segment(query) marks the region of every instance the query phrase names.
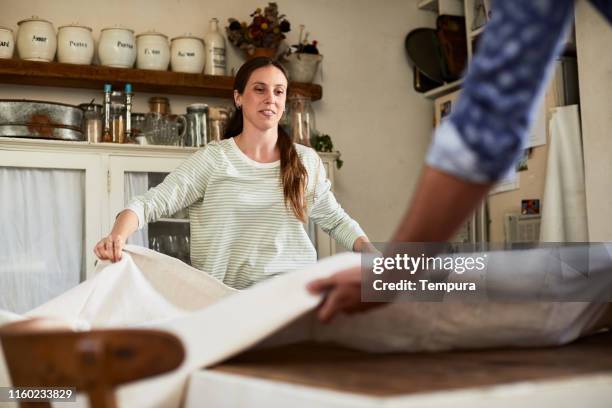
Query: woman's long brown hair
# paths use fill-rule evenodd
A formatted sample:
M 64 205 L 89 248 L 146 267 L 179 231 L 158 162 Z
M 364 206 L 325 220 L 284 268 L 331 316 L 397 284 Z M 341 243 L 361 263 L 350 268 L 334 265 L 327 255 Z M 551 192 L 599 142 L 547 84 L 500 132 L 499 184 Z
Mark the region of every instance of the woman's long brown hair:
M 290 137 L 284 129 L 279 124 L 278 129 L 278 134 L 277 145 L 280 151 L 280 159 L 281 163 L 280 178 L 282 184 L 285 204 L 291 209 L 296 217 L 303 222 L 307 222 L 307 214 L 305 198 L 305 191 L 307 183 L 307 171 L 299 157 L 296 149 Z M 273 59 L 266 57 L 258 57 L 250 60 L 243 64 L 237 73 L 234 82 L 233 89 L 240 94 L 243 94 L 252 72 L 259 68 L 265 67 L 271 65 L 280 70 L 288 81 L 288 76 L 283 66 Z M 237 136 L 243 132 L 243 117 L 242 110 L 237 109 L 229 121 L 223 136 L 226 139 Z

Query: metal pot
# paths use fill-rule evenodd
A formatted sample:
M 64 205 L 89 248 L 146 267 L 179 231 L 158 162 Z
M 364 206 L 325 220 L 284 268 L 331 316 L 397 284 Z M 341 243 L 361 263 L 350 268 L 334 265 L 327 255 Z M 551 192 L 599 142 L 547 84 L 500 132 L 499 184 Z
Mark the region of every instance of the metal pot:
M 83 112 L 79 107 L 61 103 L 25 100 L 11 100 L 0 100 L 0 136 L 13 137 L 27 137 L 83 141 L 82 127 Z

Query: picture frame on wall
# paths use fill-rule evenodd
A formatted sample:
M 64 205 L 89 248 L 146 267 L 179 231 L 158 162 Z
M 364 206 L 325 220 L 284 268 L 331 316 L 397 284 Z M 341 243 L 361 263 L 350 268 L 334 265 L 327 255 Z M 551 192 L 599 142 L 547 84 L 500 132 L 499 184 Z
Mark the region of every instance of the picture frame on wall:
M 442 120 L 443 120 L 449 116 L 453 109 L 454 104 L 460 92 L 459 90 L 454 92 L 444 95 L 436 99 L 434 103 L 435 114 L 434 119 L 434 126 L 437 127 L 441 124 Z

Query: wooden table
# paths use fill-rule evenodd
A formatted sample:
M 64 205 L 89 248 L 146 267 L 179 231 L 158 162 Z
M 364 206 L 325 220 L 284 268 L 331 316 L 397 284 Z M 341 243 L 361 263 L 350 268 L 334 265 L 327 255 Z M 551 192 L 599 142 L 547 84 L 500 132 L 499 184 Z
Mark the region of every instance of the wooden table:
M 295 408 L 319 406 L 342 407 L 393 407 L 397 406 L 440 407 L 454 407 L 529 406 L 582 407 L 591 406 L 612 408 L 612 332 L 586 338 L 567 346 L 550 348 L 471 351 L 434 353 L 378 354 L 361 352 L 326 344 L 305 343 L 269 349 L 248 351 L 211 369 L 198 372 L 192 376 L 187 397 L 186 407 L 204 406 L 285 407 Z

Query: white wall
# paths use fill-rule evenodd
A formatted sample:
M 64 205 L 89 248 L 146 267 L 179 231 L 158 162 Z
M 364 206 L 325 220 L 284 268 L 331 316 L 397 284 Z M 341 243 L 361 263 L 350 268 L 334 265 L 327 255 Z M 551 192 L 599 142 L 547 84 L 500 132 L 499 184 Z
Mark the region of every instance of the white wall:
M 278 1 L 280 12 L 287 15 L 292 25 L 289 42 L 296 43 L 299 24 L 305 24 L 313 39 L 318 39 L 323 56 L 323 80 L 317 79 L 323 85 L 323 100 L 314 103 L 318 128 L 332 136 L 336 148 L 341 150 L 345 165 L 337 174 L 336 192 L 340 201 L 350 214 L 360 222 L 372 240 L 381 241 L 388 239 L 406 206 L 420 169 L 432 127 L 432 103 L 412 91 L 412 74 L 403 50 L 403 40 L 409 30 L 422 26 L 433 26 L 434 14 L 417 10 L 416 1 L 404 0 L 285 0 Z M 134 29 L 136 33 L 154 29 L 172 37 L 187 32 L 202 36 L 207 29 L 209 18 L 218 17 L 224 27 L 229 16 L 245 21 L 255 8 L 265 6 L 266 1 L 244 0 L 230 1 L 190 0 L 154 1 L 150 0 L 2 0 L 1 25 L 17 29 L 16 22 L 35 14 L 53 22 L 56 27 L 76 21 L 92 27 L 96 41 L 103 27 L 120 24 Z M 94 96 L 100 101 L 102 94 L 87 90 L 0 85 L 0 98 L 21 98 L 58 101 L 76 104 L 90 101 Z M 203 99 L 199 98 L 174 96 L 170 98 L 174 113 L 183 112 L 186 105 Z M 228 44 L 228 67 L 238 67 L 242 62 L 241 54 Z M 136 88 L 135 111 L 147 111 L 146 100 L 151 95 L 139 94 Z M 209 103 L 229 103 L 223 100 L 204 99 Z
M 589 241 L 612 241 L 612 53 L 609 48 L 612 41 L 612 28 L 604 18 L 586 2 L 577 2 L 576 11 L 576 35 L 581 104 L 581 114 L 584 154 Z

